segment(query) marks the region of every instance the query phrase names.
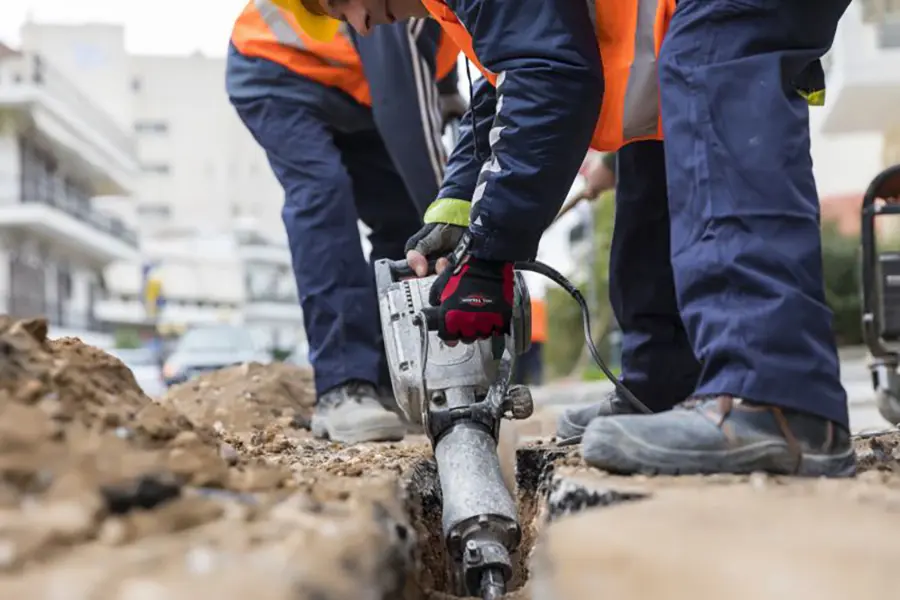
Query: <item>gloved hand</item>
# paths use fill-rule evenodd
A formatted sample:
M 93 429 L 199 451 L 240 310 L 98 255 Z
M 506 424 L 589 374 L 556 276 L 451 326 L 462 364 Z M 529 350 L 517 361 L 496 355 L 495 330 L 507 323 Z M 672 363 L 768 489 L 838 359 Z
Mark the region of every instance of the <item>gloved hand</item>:
M 435 271 L 439 273 L 446 268 L 448 261 L 444 256 L 450 254 L 457 246 L 468 227 L 470 202 L 456 199 L 439 199 L 432 204 L 424 215 L 425 225 L 406 242 L 405 251 L 408 264 L 419 277 L 428 275 L 428 258 L 438 258 Z
M 449 267 L 443 270 L 431 288 L 429 300 L 433 306 L 439 306 L 438 336 L 448 342 L 459 341 L 469 343 L 490 337 L 495 334 L 509 334 L 514 296 L 513 263 L 478 259 L 469 254 L 469 236 L 467 232 L 461 239 L 449 260 Z

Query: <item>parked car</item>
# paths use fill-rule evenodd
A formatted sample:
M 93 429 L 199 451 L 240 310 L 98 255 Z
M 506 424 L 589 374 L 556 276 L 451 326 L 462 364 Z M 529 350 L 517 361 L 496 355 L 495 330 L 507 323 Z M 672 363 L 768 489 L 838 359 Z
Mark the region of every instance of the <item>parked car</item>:
M 138 384 L 146 395 L 152 397 L 160 397 L 165 391 L 166 387 L 164 383 L 158 355 L 151 348 L 122 349 L 114 348 L 107 352 L 119 359 L 131 370 Z
M 179 340 L 172 353 L 167 359 L 163 367 L 164 382 L 169 386 L 184 382 L 199 374 L 247 362 L 271 363 L 271 354 L 257 344 L 251 332 L 243 327 L 231 325 L 192 326 Z

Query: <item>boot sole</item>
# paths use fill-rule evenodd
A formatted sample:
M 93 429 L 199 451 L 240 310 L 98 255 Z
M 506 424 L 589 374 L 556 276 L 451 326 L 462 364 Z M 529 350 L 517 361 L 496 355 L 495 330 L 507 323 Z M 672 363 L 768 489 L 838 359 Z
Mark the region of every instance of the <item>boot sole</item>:
M 380 423 L 376 422 L 361 426 L 354 426 L 343 429 L 329 425 L 313 417 L 310 428 L 313 435 L 318 438 L 346 444 L 354 444 L 370 442 L 391 442 L 402 441 L 406 434 L 406 425 L 397 419 L 394 415 L 389 413 L 389 418 Z

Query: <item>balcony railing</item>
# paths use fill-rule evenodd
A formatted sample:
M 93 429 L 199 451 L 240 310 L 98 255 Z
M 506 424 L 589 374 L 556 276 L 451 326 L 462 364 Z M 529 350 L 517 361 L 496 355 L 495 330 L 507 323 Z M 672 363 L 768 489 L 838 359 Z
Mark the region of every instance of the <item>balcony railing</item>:
M 69 329 L 94 331 L 100 329 L 100 324 L 94 315 L 92 306 L 75 307 L 66 302 L 51 302 L 38 291 L 32 294 L 22 293 L 7 294 L 6 299 L 7 313 L 14 318 L 46 318 L 49 324 L 60 328 Z
M 77 87 L 39 55 L 26 53 L 0 58 L 0 98 L 5 87 L 13 91 L 30 86 L 40 90 L 70 110 L 80 118 L 90 130 L 95 132 L 107 140 L 118 151 L 130 156 L 135 154 L 134 140 L 104 110 L 99 107 Z
M 138 246 L 138 235 L 136 231 L 126 226 L 121 219 L 105 214 L 91 207 L 90 203 L 78 202 L 60 192 L 47 195 L 27 195 L 20 198 L 0 198 L 0 206 L 19 205 L 31 205 L 35 204 L 52 207 L 105 234 L 113 237 L 135 248 Z
M 250 292 L 248 291 L 246 299 L 247 303 L 268 303 L 294 305 L 299 305 L 299 300 L 296 294 L 292 294 L 287 292 L 281 292 L 283 293 L 264 291 Z

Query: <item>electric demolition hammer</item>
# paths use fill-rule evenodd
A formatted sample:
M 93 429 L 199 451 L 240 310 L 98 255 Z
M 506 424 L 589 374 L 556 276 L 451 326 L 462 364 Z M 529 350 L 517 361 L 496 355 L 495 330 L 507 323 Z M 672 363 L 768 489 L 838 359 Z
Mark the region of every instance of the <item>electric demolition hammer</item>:
M 437 308 L 429 305 L 429 291 L 437 275 L 418 278 L 406 262 L 383 259 L 374 264 L 381 324 L 395 399 L 409 421 L 422 425 L 433 446 L 442 496 L 442 533 L 464 593 L 488 600 L 495 600 L 505 593 L 512 572 L 511 555 L 522 540 L 515 502 L 503 479 L 496 447 L 502 419 L 526 419 L 533 413 L 533 401 L 529 387 L 509 385 L 517 357 L 530 348 L 531 330 L 530 297 L 521 271 L 528 270 L 541 274 L 565 288 L 581 306 L 588 347 L 603 372 L 644 412 L 650 412 L 615 379 L 599 356 L 590 337 L 590 319 L 585 299 L 571 283 L 550 267 L 538 262 L 516 263 L 515 292 L 510 335 L 494 337 L 471 344 L 446 345 L 437 335 Z

